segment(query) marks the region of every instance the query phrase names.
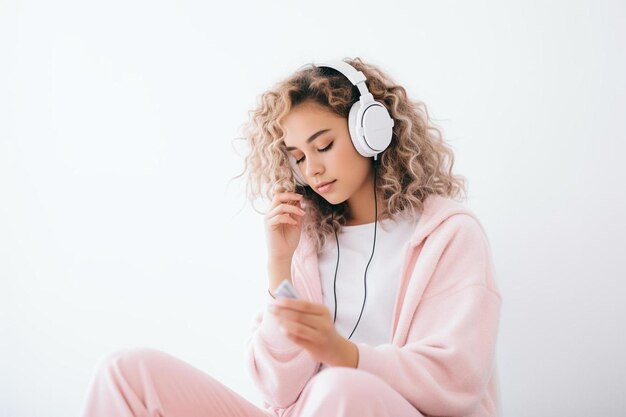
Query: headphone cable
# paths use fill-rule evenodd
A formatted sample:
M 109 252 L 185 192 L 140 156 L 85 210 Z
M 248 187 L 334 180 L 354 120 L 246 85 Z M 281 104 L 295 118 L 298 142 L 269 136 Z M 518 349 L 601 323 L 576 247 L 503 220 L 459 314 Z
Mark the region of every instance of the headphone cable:
M 354 333 L 361 319 L 365 304 L 367 295 L 367 284 L 366 282 L 367 272 L 375 251 L 376 234 L 377 230 L 377 197 L 376 184 L 378 164 L 377 158 L 374 156 L 374 185 L 375 207 L 375 216 L 374 239 L 372 252 L 364 273 L 364 298 L 361 310 L 357 321 L 348 339 L 349 340 Z M 335 234 L 337 245 L 337 261 L 334 279 L 334 302 L 335 304 L 333 321 L 335 324 L 336 318 L 337 307 L 336 284 L 336 279 L 339 262 L 339 244 L 336 230 L 335 230 L 333 221 L 333 227 Z M 334 210 L 332 214 L 334 219 Z

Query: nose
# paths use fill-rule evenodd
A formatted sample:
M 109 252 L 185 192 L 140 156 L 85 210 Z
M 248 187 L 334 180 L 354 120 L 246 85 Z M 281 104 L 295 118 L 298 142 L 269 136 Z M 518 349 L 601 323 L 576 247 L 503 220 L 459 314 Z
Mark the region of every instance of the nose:
M 304 162 L 306 166 L 305 169 L 305 173 L 308 178 L 312 178 L 323 173 L 324 170 L 323 165 L 320 161 L 316 160 L 313 158 L 307 156 L 306 160 Z

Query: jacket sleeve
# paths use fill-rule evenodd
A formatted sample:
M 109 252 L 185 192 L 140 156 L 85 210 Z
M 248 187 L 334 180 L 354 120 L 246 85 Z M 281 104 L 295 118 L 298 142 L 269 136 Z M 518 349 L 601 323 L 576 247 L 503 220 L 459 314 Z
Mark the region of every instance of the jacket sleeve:
M 246 354 L 246 367 L 253 380 L 260 391 L 267 409 L 272 409 L 280 415 L 280 409 L 284 409 L 295 403 L 307 382 L 318 370 L 320 363 L 314 360 L 307 351 L 287 338 L 280 330 L 278 323 L 272 314 L 264 310 L 256 315 L 252 323 L 252 334 L 247 343 Z M 292 265 L 292 280 L 296 278 L 298 271 L 295 261 Z M 267 293 L 265 297 L 266 304 L 272 302 L 273 298 Z
M 434 271 L 411 320 L 405 345 L 384 344 L 375 347 L 362 343 L 357 343 L 359 354 L 358 368 L 373 373 L 386 381 L 424 414 L 435 416 L 459 416 L 471 414 L 479 405 L 493 371 L 501 300 L 494 281 L 491 257 L 487 240 L 479 223 L 472 217 L 465 215 L 456 215 L 445 221 L 446 225 L 430 234 L 431 242 L 426 242 L 420 256 L 432 257 L 430 261 L 418 260 L 412 274 L 428 274 L 428 270 Z M 442 249 L 432 251 L 433 245 Z

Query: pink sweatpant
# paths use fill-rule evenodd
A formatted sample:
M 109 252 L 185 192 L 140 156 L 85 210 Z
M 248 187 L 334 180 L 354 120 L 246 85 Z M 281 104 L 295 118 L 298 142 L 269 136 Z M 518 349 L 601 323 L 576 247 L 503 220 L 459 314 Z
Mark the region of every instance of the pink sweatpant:
M 177 358 L 159 350 L 142 348 L 122 350 L 109 356 L 101 363 L 90 386 L 83 410 L 82 417 L 196 417 L 267 417 L 275 415 L 253 404 L 204 372 Z M 383 380 L 368 372 L 347 367 L 331 367 L 323 370 L 310 379 L 297 401 L 282 417 L 306 417 L 310 416 L 327 417 L 341 416 L 378 417 L 424 417 L 409 402 Z

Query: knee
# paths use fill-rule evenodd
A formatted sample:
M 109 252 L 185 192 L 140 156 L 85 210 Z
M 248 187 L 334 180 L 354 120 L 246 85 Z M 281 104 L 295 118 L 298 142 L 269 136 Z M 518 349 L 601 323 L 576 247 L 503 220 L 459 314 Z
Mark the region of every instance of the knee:
M 360 401 L 369 398 L 375 399 L 380 388 L 380 382 L 377 377 L 368 372 L 354 368 L 342 367 L 335 367 L 325 369 L 314 376 L 309 382 L 309 389 L 312 395 L 319 398 L 331 398 L 346 400 L 358 399 Z
M 141 366 L 143 367 L 148 366 L 165 353 L 152 348 L 127 348 L 114 351 L 103 357 L 100 361 L 98 367 L 98 372 L 108 374 L 112 372 L 122 372 L 127 373 Z

